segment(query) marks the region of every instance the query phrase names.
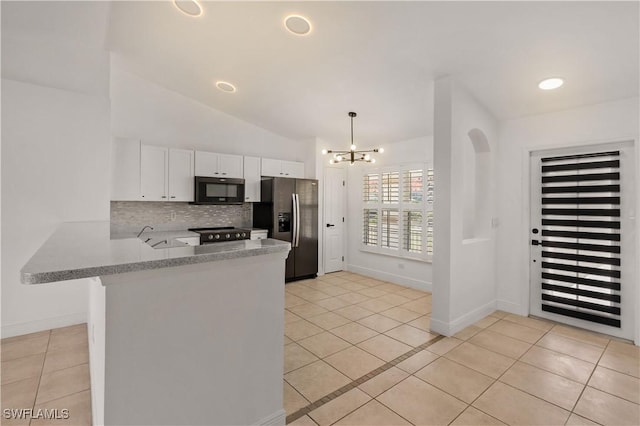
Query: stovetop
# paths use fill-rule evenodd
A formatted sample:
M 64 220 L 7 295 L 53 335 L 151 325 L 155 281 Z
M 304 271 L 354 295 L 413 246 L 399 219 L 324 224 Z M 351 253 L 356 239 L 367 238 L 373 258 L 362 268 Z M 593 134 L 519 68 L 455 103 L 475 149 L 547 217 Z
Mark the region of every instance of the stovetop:
M 219 242 L 241 240 L 250 239 L 250 235 L 251 231 L 249 229 L 230 227 L 212 227 L 208 228 L 190 228 L 189 231 L 195 232 L 200 234 L 200 243 L 205 244 Z

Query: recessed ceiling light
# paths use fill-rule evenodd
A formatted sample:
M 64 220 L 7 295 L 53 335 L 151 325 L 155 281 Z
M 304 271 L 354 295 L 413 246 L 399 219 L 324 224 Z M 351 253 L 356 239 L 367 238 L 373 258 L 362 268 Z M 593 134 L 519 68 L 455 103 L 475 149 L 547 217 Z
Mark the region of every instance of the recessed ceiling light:
M 201 6 L 197 0 L 174 0 L 174 4 L 180 11 L 189 16 L 195 17 L 202 16 L 203 10 Z
M 549 78 L 542 81 L 538 84 L 538 87 L 543 90 L 551 90 L 556 89 L 562 86 L 564 83 L 563 79 L 555 77 L 556 78 Z
M 216 86 L 219 90 L 230 93 L 236 92 L 236 88 L 233 84 L 223 81 L 216 81 Z
M 288 30 L 294 34 L 299 35 L 306 35 L 311 32 L 312 27 L 310 21 L 306 18 L 302 16 L 298 15 L 290 15 L 285 18 L 284 22 L 285 26 Z

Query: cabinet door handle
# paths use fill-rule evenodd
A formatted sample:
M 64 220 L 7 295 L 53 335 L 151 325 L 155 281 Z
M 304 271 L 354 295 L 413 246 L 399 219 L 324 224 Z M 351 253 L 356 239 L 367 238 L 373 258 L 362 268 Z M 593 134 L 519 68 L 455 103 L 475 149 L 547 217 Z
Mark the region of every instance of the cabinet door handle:
M 214 174 L 220 174 L 218 172 L 214 172 Z
M 162 198 L 168 198 L 164 195 L 162 196 L 160 197 Z
M 226 175 L 228 173 L 224 172 L 223 171 L 222 175 Z
M 175 199 L 176 197 L 177 196 L 172 196 L 169 198 Z

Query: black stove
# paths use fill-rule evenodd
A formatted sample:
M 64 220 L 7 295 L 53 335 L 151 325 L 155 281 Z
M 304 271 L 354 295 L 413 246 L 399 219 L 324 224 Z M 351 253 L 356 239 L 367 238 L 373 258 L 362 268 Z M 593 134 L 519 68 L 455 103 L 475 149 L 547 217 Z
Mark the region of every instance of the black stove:
M 213 227 L 209 228 L 192 228 L 187 230 L 200 234 L 200 244 L 208 244 L 212 243 L 230 241 L 250 239 L 250 230 L 241 228 L 229 227 Z

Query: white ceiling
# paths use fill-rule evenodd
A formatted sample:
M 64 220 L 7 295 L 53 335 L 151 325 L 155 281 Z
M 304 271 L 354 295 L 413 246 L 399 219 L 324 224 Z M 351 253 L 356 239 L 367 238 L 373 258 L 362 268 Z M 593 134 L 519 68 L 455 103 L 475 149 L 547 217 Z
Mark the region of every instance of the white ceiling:
M 355 141 L 368 146 L 426 135 L 432 133 L 433 79 L 450 74 L 473 93 L 498 119 L 507 119 L 635 96 L 639 93 L 640 32 L 639 2 L 518 2 L 282 2 L 203 2 L 204 16 L 194 19 L 179 12 L 170 0 L 150 2 L 118 1 L 111 3 L 107 42 L 116 62 L 137 75 L 244 120 L 290 138 L 302 140 L 318 137 L 338 141 L 349 139 L 349 110 L 359 113 L 354 125 Z M 70 38 L 82 31 L 93 12 L 79 10 L 92 2 L 68 2 L 59 12 L 41 2 L 20 8 L 32 8 L 31 18 L 8 19 L 3 6 L 2 26 L 13 21 L 13 27 L 51 31 Z M 306 15 L 313 23 L 313 33 L 304 37 L 291 35 L 283 27 L 283 18 L 292 13 Z M 537 82 L 549 76 L 563 76 L 567 82 L 560 90 L 548 92 L 537 90 Z M 214 87 L 215 80 L 226 80 L 238 86 L 235 94 L 223 93 Z M 102 21 L 96 16 L 99 23 L 96 38 L 103 34 Z

